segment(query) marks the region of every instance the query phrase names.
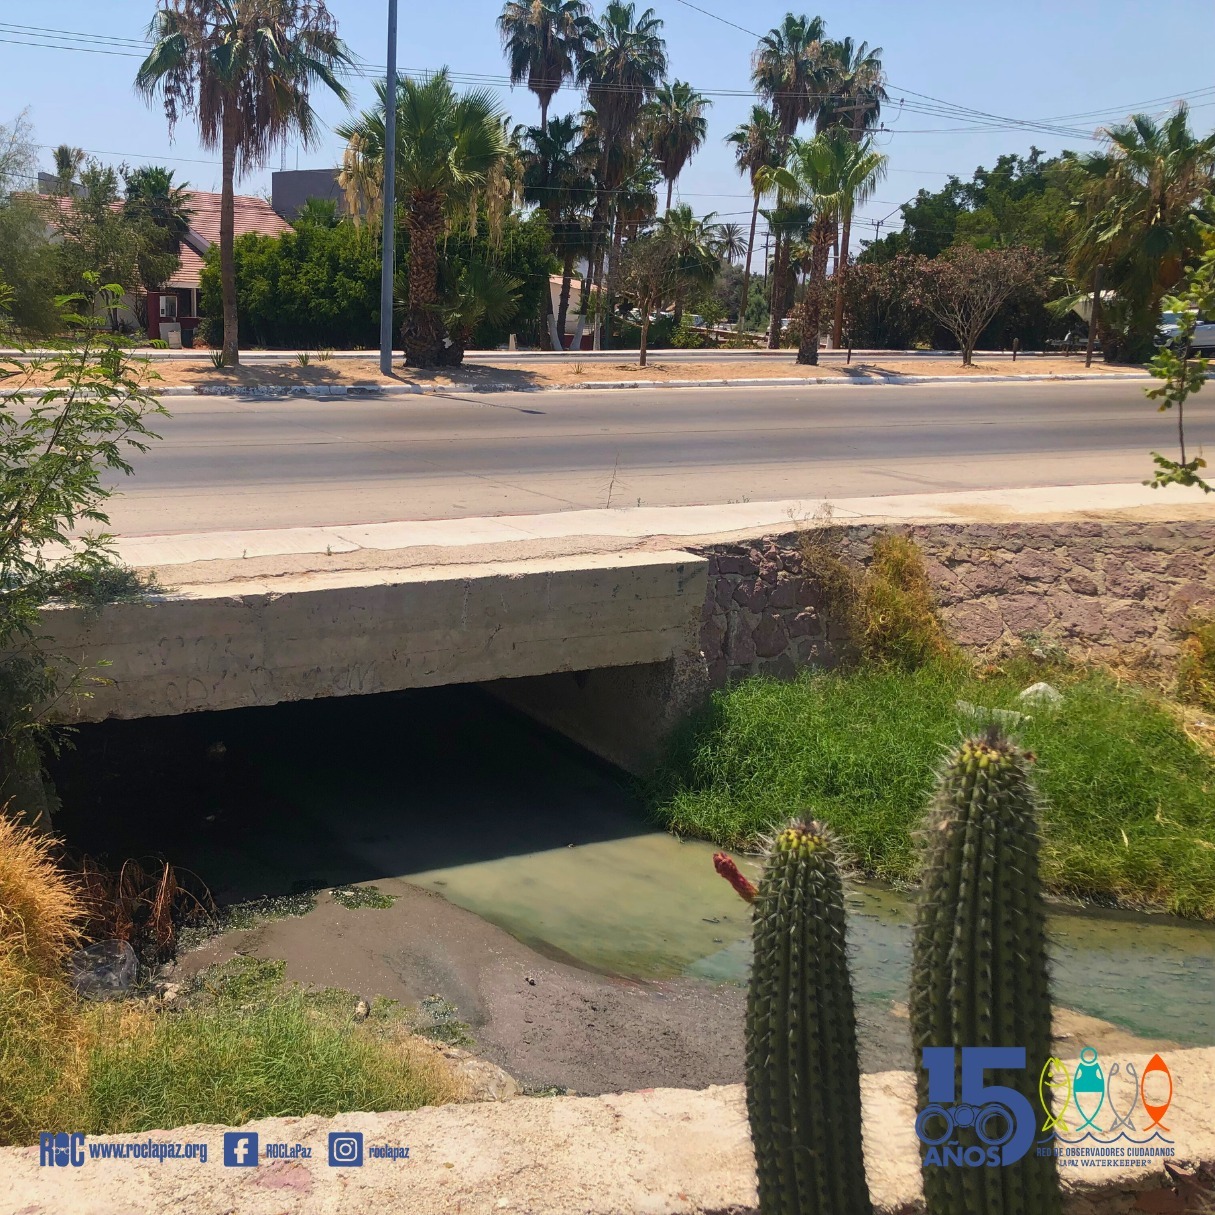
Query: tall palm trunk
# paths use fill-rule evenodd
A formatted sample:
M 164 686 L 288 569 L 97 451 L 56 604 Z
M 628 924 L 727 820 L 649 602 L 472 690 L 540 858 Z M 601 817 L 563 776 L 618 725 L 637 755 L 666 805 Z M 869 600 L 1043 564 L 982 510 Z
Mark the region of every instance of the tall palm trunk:
M 547 118 L 550 101 L 550 98 L 544 94 L 539 95 L 539 102 L 541 110 L 541 131 L 542 135 L 547 135 Z
M 418 367 L 430 367 L 439 363 L 443 347 L 444 329 L 438 311 L 438 240 L 443 228 L 443 200 L 435 191 L 414 191 L 405 216 L 410 235 L 407 314 L 401 330 L 407 364 Z
M 835 277 L 835 295 L 832 340 L 833 346 L 838 349 L 842 344 L 845 288 L 848 270 L 848 255 L 850 240 L 851 213 L 846 213 L 843 218 L 840 246 Z
M 789 241 L 781 236 L 778 230 L 774 235 L 774 246 L 771 279 L 770 302 L 770 319 L 768 339 L 768 349 L 778 349 L 780 345 L 781 323 L 783 319 L 785 303 L 784 299 L 785 291 L 786 265 Z
M 797 362 L 804 365 L 817 365 L 819 356 L 819 336 L 822 320 L 822 309 L 828 259 L 831 243 L 827 231 L 820 231 L 816 236 L 811 262 L 810 279 L 800 305 L 800 329 Z
M 760 197 L 756 194 L 754 200 L 743 278 L 737 330 L 741 334 L 744 328 L 745 314 L 749 299 L 748 291 L 752 257 L 754 246 Z
M 234 183 L 237 140 L 236 129 L 239 118 L 234 107 L 225 102 L 222 123 L 222 174 L 220 228 L 220 258 L 223 324 L 222 360 L 225 366 L 237 366 L 239 361 L 238 317 L 236 277 L 234 254 Z
M 556 324 L 558 338 L 563 349 L 565 342 L 565 329 L 568 313 L 568 309 L 571 291 L 573 266 L 575 255 L 572 249 L 567 249 L 563 258 L 562 280 Z
M 667 181 L 666 213 L 669 214 L 672 208 L 672 204 L 673 188 L 675 179 L 670 177 Z

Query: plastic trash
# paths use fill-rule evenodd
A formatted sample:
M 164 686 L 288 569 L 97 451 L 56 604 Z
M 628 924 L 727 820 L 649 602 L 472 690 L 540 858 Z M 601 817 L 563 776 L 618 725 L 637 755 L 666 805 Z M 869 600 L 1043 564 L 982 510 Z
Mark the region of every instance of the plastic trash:
M 68 956 L 67 964 L 70 981 L 77 993 L 86 998 L 96 1000 L 113 998 L 129 991 L 137 978 L 138 964 L 136 954 L 128 942 L 116 940 L 94 943 L 74 951 Z

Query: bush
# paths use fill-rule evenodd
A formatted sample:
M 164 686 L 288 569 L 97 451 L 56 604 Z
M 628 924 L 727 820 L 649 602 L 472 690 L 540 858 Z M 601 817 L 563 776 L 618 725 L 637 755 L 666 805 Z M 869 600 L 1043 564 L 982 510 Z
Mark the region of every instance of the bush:
M 713 344 L 706 334 L 693 328 L 685 318 L 674 330 L 671 337 L 671 346 L 680 349 L 703 349 L 708 348 Z
M 934 772 L 946 747 L 972 724 L 957 708 L 960 699 L 988 707 L 1016 708 L 1016 695 L 1031 676 L 1023 672 L 984 679 L 958 664 L 936 661 L 910 672 L 880 666 L 847 673 L 806 672 L 794 683 L 752 679 L 715 694 L 708 709 L 677 736 L 666 763 L 648 786 L 656 817 L 674 831 L 746 848 L 790 813 L 811 813 L 837 829 L 865 869 L 891 881 L 913 879 L 919 862 L 912 838 L 922 818 Z M 1020 731 L 1024 744 L 1040 756 L 1039 784 L 1046 800 L 1044 875 L 1053 890 L 1215 919 L 1215 761 L 1191 742 L 1169 708 L 1150 694 L 1098 672 L 1055 672 L 1050 677 L 1066 694 L 1058 713 L 1037 711 Z

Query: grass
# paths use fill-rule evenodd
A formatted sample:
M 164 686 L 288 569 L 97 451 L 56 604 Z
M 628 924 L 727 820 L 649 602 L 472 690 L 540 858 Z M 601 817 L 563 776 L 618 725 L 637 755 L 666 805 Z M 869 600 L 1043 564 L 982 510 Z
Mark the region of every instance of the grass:
M 808 672 L 790 684 L 755 678 L 718 693 L 706 711 L 681 732 L 647 792 L 655 814 L 670 830 L 740 848 L 750 847 L 776 823 L 795 813 L 810 812 L 834 826 L 862 869 L 894 881 L 914 880 L 919 862 L 914 840 L 941 755 L 972 722 L 957 710 L 959 698 L 990 708 L 1016 708 L 1016 693 L 1035 679 L 1048 678 L 1066 694 L 1059 712 L 1035 709 L 1017 733 L 1039 759 L 1037 778 L 1044 800 L 1044 875 L 1055 892 L 1215 919 L 1215 761 L 1187 737 L 1175 712 L 1152 693 L 1098 671 L 1058 668 L 1042 672 L 1026 664 L 985 677 L 952 660 L 939 660 L 911 672 L 878 666 L 845 673 Z
M 414 1108 L 458 1100 L 463 1093 L 437 1053 L 412 1035 L 405 1013 L 388 1001 L 377 1001 L 367 1021 L 354 1021 L 354 996 L 332 988 L 316 992 L 283 983 L 284 963 L 239 958 L 201 973 L 188 988 L 181 1011 L 160 1011 L 143 1003 L 80 1004 L 60 985 L 53 1004 L 54 1016 L 41 1016 L 40 1028 L 59 1030 L 32 1053 L 6 1062 L 0 1081 L 0 1143 L 32 1143 L 42 1129 L 65 1127 L 90 1133 L 127 1133 L 199 1123 L 240 1124 L 263 1117 Z M 11 1008 L 12 989 L 0 967 L 0 1013 L 6 1038 L 11 1029 L 10 1012 L 30 1012 L 31 999 Z
M 1177 676 L 1177 691 L 1179 699 L 1215 713 L 1215 619 L 1194 619 L 1187 623 L 1178 663 Z
M 348 909 L 386 909 L 392 907 L 396 900 L 396 896 L 386 894 L 373 885 L 353 885 L 331 889 L 330 893 L 334 901 Z

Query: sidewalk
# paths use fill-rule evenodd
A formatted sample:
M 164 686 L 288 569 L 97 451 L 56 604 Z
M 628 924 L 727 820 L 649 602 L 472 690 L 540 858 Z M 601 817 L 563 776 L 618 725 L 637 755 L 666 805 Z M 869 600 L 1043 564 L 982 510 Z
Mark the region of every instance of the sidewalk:
M 793 530 L 829 518 L 839 523 L 998 521 L 1076 516 L 1105 517 L 1117 512 L 1134 512 L 1142 518 L 1215 517 L 1215 502 L 1196 488 L 1159 491 L 1134 483 L 846 498 L 829 502 L 817 499 L 672 507 L 633 507 L 532 514 L 292 528 L 118 537 L 120 559 L 135 567 L 160 569 L 204 562 L 222 563 L 234 572 L 214 571 L 222 578 L 248 568 L 256 559 L 327 558 L 359 557 L 359 566 L 388 552 L 424 550 L 430 563 L 486 559 L 486 551 L 508 544 L 511 558 L 521 555 L 519 545 L 582 552 L 630 548 L 660 537 L 664 547 L 695 540 Z

